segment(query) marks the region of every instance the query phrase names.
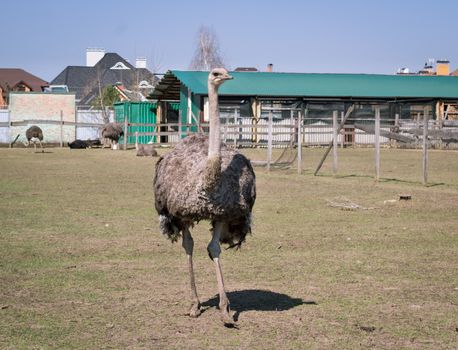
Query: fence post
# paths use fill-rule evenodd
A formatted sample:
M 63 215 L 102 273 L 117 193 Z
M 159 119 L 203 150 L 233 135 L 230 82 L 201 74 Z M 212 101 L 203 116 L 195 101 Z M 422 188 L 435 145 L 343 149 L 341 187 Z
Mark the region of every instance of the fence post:
M 268 146 L 267 165 L 267 170 L 270 171 L 271 164 L 272 158 L 272 121 L 273 119 L 272 110 L 269 111 L 268 126 Z
M 399 115 L 397 112 L 395 115 L 395 128 L 396 132 L 399 132 Z M 394 145 L 396 149 L 398 146 L 398 141 L 396 140 L 394 140 Z
M 338 111 L 336 110 L 334 111 L 333 112 L 333 175 L 337 175 L 338 158 L 338 154 L 337 150 L 338 146 Z
M 341 138 L 341 148 L 344 148 L 345 144 L 345 138 L 346 134 L 345 132 L 345 128 L 344 128 L 340 130 Z M 342 110 L 341 115 L 340 122 L 342 122 L 344 118 L 344 113 Z
M 233 132 L 234 144 L 234 148 L 237 148 L 237 140 L 239 131 L 238 124 L 238 116 L 237 109 L 235 109 L 234 114 L 234 125 Z
M 127 146 L 128 132 L 128 117 L 129 116 L 125 115 L 124 122 L 124 150 L 127 150 Z
M 178 128 L 178 143 L 181 139 L 182 133 L 182 113 L 180 109 L 179 113 Z
M 425 107 L 424 111 L 423 124 L 423 184 L 426 185 L 428 181 L 428 139 L 427 141 L 428 135 L 428 115 Z
M 375 110 L 375 133 L 374 137 L 375 147 L 375 180 L 379 182 L 380 176 L 380 107 L 376 105 Z
M 416 149 L 419 145 L 419 141 L 418 136 L 419 138 L 420 124 L 420 113 L 417 113 L 416 120 L 416 134 L 415 134 L 417 138 L 415 144 L 416 142 Z
M 63 112 L 61 109 L 60 114 L 60 146 L 62 149 L 63 145 L 63 123 L 64 125 L 63 118 Z
M 298 170 L 298 174 L 302 174 L 302 118 L 306 116 L 307 110 L 303 108 L 298 113 L 298 129 L 297 127 L 298 133 L 297 131 L 298 137 L 297 143 L 298 159 L 298 166 L 297 164 Z

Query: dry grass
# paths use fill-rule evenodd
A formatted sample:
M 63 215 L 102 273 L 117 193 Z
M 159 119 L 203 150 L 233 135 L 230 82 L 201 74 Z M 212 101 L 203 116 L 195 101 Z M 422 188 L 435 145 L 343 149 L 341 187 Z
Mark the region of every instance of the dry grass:
M 458 217 L 458 152 L 431 151 L 430 187 L 421 186 L 421 151 L 382 150 L 382 181 L 377 185 L 373 180 L 373 149 L 341 150 L 339 178 L 330 176 L 330 161 L 326 163 L 320 176 L 311 175 L 323 151 L 319 149 L 304 150 L 305 174 L 298 176 L 294 170 L 268 172 L 257 168 L 258 197 L 254 212 L 255 222 L 254 233 L 240 251 L 223 251 L 222 262 L 233 310 L 237 313 L 239 329 L 224 329 L 219 320 L 214 269 L 205 249 L 209 239 L 208 225 L 202 222 L 194 229 L 198 291 L 206 310 L 197 320 L 184 315 L 189 305 L 186 260 L 180 244 L 172 245 L 158 233 L 151 188 L 155 160 L 135 157 L 134 151 L 48 149 L 51 153 L 35 154 L 29 149 L 0 149 L 0 348 L 5 349 L 143 349 L 181 348 L 248 349 L 284 348 L 293 349 L 456 349 L 458 334 L 458 283 L 457 279 Z M 327 200 L 335 201 L 343 197 L 371 210 L 342 210 L 327 205 Z M 401 193 L 412 194 L 412 201 L 393 201 Z M 264 158 L 264 151 L 247 151 L 254 158 Z

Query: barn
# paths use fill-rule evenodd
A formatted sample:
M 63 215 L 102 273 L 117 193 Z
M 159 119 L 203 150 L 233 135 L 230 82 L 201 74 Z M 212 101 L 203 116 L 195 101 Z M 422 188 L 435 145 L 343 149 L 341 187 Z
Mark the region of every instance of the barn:
M 300 110 L 304 110 L 303 126 L 310 126 L 310 130 L 304 132 L 304 144 L 323 144 L 329 142 L 332 119 L 335 113 L 341 120 L 346 116 L 344 132 L 341 137 L 343 143 L 354 144 L 372 144 L 371 127 L 377 111 L 385 128 L 404 126 L 410 129 L 426 115 L 430 121 L 439 121 L 442 126 L 456 127 L 458 116 L 458 78 L 451 76 L 384 75 L 372 74 L 319 74 L 238 71 L 230 73 L 235 78 L 223 85 L 219 92 L 222 123 L 238 123 L 242 128 L 254 125 L 260 126 L 265 125 L 270 113 L 277 126 L 282 124 L 289 125 L 296 117 Z M 179 121 L 183 124 L 193 125 L 195 130 L 208 120 L 207 82 L 208 72 L 171 70 L 166 73 L 156 86 L 150 97 L 165 106 L 161 110 L 166 110 L 166 103 L 179 102 Z M 262 136 L 254 135 L 240 137 L 246 141 L 262 142 Z M 169 122 L 165 115 L 158 114 L 158 122 Z M 353 106 L 350 115 L 345 114 Z M 388 143 L 388 137 L 381 140 Z

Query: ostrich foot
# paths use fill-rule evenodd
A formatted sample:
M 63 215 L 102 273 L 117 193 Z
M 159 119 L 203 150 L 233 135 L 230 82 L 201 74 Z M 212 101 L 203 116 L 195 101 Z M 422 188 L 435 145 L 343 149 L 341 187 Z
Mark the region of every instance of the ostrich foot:
M 198 302 L 193 302 L 191 306 L 191 308 L 189 312 L 189 316 L 193 318 L 197 318 L 201 313 L 200 303 Z
M 229 328 L 234 328 L 236 325 L 236 323 L 232 315 L 231 314 L 229 304 L 225 304 L 227 305 L 220 305 L 221 318 L 225 326 Z

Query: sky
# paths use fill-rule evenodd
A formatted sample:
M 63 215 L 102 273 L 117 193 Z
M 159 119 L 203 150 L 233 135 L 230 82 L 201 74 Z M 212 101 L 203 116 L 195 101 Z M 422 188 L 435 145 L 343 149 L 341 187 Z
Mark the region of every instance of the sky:
M 270 62 L 277 72 L 394 74 L 400 67 L 407 67 L 414 71 L 420 70 L 428 59 L 450 59 L 452 69 L 458 68 L 458 52 L 456 23 L 458 19 L 458 1 L 454 0 L 364 0 L 331 0 L 309 1 L 305 0 L 255 1 L 208 0 L 168 1 L 142 0 L 131 1 L 109 0 L 1 0 L 2 40 L 0 46 L 0 68 L 21 68 L 49 82 L 69 65 L 85 65 L 87 47 L 103 48 L 108 52 L 115 52 L 134 64 L 136 57 L 147 57 L 147 67 L 162 73 L 170 69 L 187 70 L 195 52 L 197 33 L 201 26 L 210 27 L 218 39 L 220 48 L 228 68 L 254 67 L 264 71 Z

